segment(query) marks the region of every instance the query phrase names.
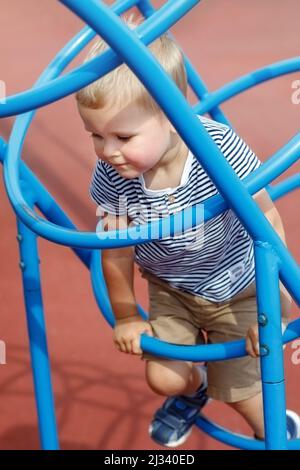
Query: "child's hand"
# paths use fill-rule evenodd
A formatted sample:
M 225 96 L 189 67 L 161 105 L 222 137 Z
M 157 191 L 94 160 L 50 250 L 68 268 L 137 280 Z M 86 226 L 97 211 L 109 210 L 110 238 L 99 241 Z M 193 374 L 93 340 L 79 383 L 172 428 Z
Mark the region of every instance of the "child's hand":
M 254 358 L 260 357 L 259 356 L 259 343 L 258 332 L 258 328 L 257 324 L 251 326 L 248 330 L 246 337 L 246 350 L 249 355 Z
M 149 335 L 149 336 L 153 336 L 152 328 L 149 322 L 143 320 L 139 315 L 135 315 L 127 318 L 117 320 L 115 325 L 114 332 L 113 340 L 117 348 L 118 349 L 123 352 L 132 354 L 141 355 L 142 351 L 140 347 L 140 334 L 145 333 Z

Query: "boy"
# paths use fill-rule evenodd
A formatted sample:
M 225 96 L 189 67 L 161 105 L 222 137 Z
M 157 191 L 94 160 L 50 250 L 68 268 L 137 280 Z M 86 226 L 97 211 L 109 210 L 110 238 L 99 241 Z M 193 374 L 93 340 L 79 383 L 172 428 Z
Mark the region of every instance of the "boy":
M 114 332 L 114 343 L 120 351 L 141 356 L 140 335 L 146 333 L 172 343 L 193 344 L 205 342 L 201 331 L 206 332 L 208 342 L 219 343 L 246 337 L 248 357 L 233 360 L 210 362 L 206 369 L 189 362 L 170 360 L 145 355 L 147 382 L 154 392 L 169 397 L 155 415 L 150 427 L 150 435 L 157 443 L 174 448 L 185 441 L 200 410 L 206 404 L 208 396 L 226 402 L 243 416 L 259 439 L 264 438 L 261 386 L 260 379 L 254 268 L 252 240 L 230 209 L 205 224 L 204 232 L 198 229 L 134 247 L 104 250 L 102 258 L 103 271 L 116 321 Z M 216 188 L 159 107 L 133 73 L 124 64 L 77 93 L 78 109 L 86 129 L 91 135 L 98 161 L 90 189 L 91 197 L 102 208 L 102 222 L 109 230 L 117 219 L 118 228 L 150 222 L 203 201 L 218 193 Z M 206 118 L 199 117 L 208 132 L 241 179 L 261 165 L 257 157 L 229 127 Z M 181 52 L 168 35 L 164 35 L 148 47 L 185 96 L 187 92 L 187 79 Z M 149 321 L 142 320 L 138 313 L 133 286 L 133 262 L 138 263 L 143 276 L 148 280 L 150 302 Z M 262 190 L 254 197 L 282 239 L 285 240 L 281 219 L 266 191 Z M 281 284 L 282 316 L 287 319 L 292 299 Z M 88 54 L 88 60 L 104 51 L 108 46 L 100 39 Z M 290 437 L 296 437 L 297 423 L 288 417 Z M 127 20 L 129 28 L 137 24 Z M 126 201 L 126 207 L 120 203 Z

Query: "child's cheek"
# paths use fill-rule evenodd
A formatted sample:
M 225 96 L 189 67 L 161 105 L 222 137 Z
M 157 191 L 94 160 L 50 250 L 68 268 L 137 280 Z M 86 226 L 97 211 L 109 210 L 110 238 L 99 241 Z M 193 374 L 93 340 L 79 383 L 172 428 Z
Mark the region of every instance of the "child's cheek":
M 137 167 L 144 164 L 143 163 L 145 157 L 144 153 L 141 149 L 136 146 L 125 146 L 127 147 L 123 149 L 124 151 L 124 155 L 128 163 L 129 163 Z

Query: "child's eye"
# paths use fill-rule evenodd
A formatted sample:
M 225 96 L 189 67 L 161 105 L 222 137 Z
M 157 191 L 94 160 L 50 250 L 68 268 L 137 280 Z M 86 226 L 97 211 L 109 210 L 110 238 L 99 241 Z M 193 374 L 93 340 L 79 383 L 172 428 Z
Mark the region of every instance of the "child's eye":
M 122 141 L 126 141 L 130 139 L 130 137 L 128 136 L 118 136 L 118 139 Z
M 89 137 L 99 138 L 97 139 L 102 139 L 102 136 L 101 136 L 97 134 L 93 133 L 89 135 L 91 136 Z

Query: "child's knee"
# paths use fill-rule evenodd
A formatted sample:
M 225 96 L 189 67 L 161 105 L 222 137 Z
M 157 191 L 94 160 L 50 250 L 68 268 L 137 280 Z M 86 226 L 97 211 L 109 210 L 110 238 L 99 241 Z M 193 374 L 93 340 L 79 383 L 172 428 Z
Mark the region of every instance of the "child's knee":
M 232 408 L 243 416 L 245 417 L 250 416 L 257 413 L 261 411 L 262 405 L 262 395 L 260 392 L 249 398 L 234 402 L 228 403 L 227 404 L 232 407 Z
M 177 395 L 183 393 L 188 384 L 192 368 L 192 363 L 166 360 L 158 360 L 156 361 L 147 361 L 146 368 L 146 375 L 147 383 L 154 392 L 160 395 L 167 396 Z

